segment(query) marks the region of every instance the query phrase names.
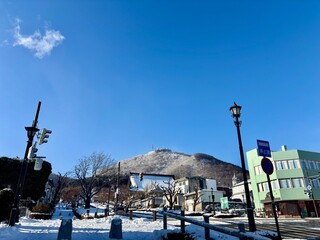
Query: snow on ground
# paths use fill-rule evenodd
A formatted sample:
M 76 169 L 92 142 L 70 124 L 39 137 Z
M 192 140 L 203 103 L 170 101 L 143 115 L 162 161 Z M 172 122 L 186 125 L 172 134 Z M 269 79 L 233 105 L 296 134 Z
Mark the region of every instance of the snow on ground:
M 72 211 L 61 208 L 57 208 L 52 219 L 50 220 L 36 220 L 23 217 L 14 227 L 10 227 L 6 224 L 0 224 L 0 240 L 57 240 L 58 232 L 61 222 L 60 218 L 68 219 L 72 219 L 73 217 Z M 123 240 L 160 240 L 162 235 L 169 231 L 179 231 L 179 227 L 174 226 L 179 225 L 180 221 L 168 222 L 168 230 L 163 230 L 163 224 L 162 220 L 153 221 L 145 218 L 137 218 L 130 220 L 126 217 L 120 217 L 122 221 Z M 76 219 L 72 221 L 73 230 L 72 233 L 72 239 L 79 240 L 102 240 L 109 239 L 109 233 L 112 219 L 120 216 L 104 217 L 104 218 L 80 220 Z M 189 225 L 186 230 L 196 236 L 198 240 L 204 240 L 204 232 L 203 228 L 193 225 Z M 221 233 L 217 233 L 211 230 L 211 236 L 215 239 L 233 240 L 238 238 L 227 236 Z
M 51 220 L 37 220 L 25 218 L 21 218 L 19 223 L 18 223 L 13 227 L 9 227 L 4 224 L 0 224 L 0 240 L 7 240 L 57 240 L 58 232 L 61 223 L 60 216 L 60 211 L 55 211 L 59 214 Z M 80 220 L 73 220 L 72 223 L 73 227 L 72 238 L 78 240 L 90 240 L 109 239 L 109 233 L 111 222 L 114 217 L 109 217 L 105 218 Z M 162 222 L 158 221 L 154 222 L 146 219 L 135 219 L 131 221 L 125 217 L 121 217 L 122 221 L 123 239 L 154 239 L 154 235 L 153 230 L 162 230 Z M 69 218 L 72 216 L 69 216 L 70 211 L 64 210 L 63 209 L 62 214 L 65 218 Z M 175 228 L 170 226 L 171 229 Z
M 57 207 L 55 212 L 51 220 L 38 220 L 22 217 L 19 222 L 14 227 L 10 227 L 6 224 L 0 224 L 0 240 L 57 240 L 58 233 L 61 223 L 61 219 L 72 219 L 72 239 L 79 240 L 104 240 L 109 239 L 109 234 L 112 219 L 119 218 L 122 220 L 122 226 L 123 240 L 161 240 L 163 235 L 170 231 L 180 232 L 180 220 L 168 221 L 168 230 L 163 230 L 163 223 L 161 219 L 153 221 L 149 218 L 135 218 L 130 221 L 128 217 L 120 216 L 113 216 L 91 219 L 78 220 L 74 218 L 72 211 L 63 207 Z M 204 240 L 204 228 L 192 224 L 186 223 L 186 231 L 188 232 L 198 240 Z M 218 232 L 210 230 L 210 235 L 212 239 L 235 240 L 239 238 L 234 237 Z M 105 210 L 98 210 L 92 208 L 89 215 L 92 216 L 97 211 L 99 216 Z M 253 233 L 252 234 L 258 239 L 266 239 L 262 237 L 259 237 Z M 81 213 L 81 208 L 77 210 Z M 215 223 L 215 221 L 209 223 Z
M 61 221 L 57 219 L 55 220 L 34 220 L 25 218 L 21 218 L 21 222 L 14 227 L 9 227 L 2 225 L 0 227 L 0 239 L 7 240 L 56 240 L 57 238 L 59 226 Z M 109 239 L 109 233 L 112 217 L 108 217 L 108 218 L 81 220 L 74 220 L 72 223 L 73 227 L 72 238 L 78 240 L 90 240 Z M 150 222 L 143 219 L 136 219 L 132 221 L 128 219 L 122 218 L 123 239 L 154 239 L 153 231 L 162 229 L 162 226 L 160 222 Z

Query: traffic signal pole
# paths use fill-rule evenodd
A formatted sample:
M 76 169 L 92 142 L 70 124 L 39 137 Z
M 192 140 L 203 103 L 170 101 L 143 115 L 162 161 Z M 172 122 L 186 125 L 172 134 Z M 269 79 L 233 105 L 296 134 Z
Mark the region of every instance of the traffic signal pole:
M 28 135 L 28 139 L 26 148 L 24 158 L 22 162 L 22 166 L 20 172 L 18 183 L 15 193 L 15 196 L 12 208 L 10 214 L 9 222 L 9 226 L 14 226 L 17 219 L 17 214 L 19 210 L 19 204 L 21 197 L 24 185 L 28 167 L 28 152 L 33 143 L 33 139 L 35 135 L 35 133 L 40 129 L 37 129 L 38 118 L 40 110 L 41 104 L 41 102 L 39 101 L 34 121 L 33 122 L 32 127 L 24 127 L 27 131 Z
M 116 211 L 113 211 L 117 214 L 118 207 L 119 201 L 119 197 L 120 191 L 119 187 L 120 183 L 119 185 L 120 177 L 120 162 L 118 162 L 117 180 L 117 183 L 115 197 L 115 203 L 114 210 Z

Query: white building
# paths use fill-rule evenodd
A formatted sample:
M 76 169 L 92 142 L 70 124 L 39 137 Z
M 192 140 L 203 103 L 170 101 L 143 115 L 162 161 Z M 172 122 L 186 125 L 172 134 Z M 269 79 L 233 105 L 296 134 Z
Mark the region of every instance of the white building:
M 193 211 L 195 208 L 195 211 L 203 211 L 208 205 L 220 202 L 220 200 L 223 196 L 223 192 L 217 190 L 216 180 L 212 179 L 206 179 L 202 177 L 197 176 L 193 177 L 187 177 L 176 180 L 176 186 L 181 192 L 177 195 L 176 204 L 182 208 L 188 211 Z
M 245 192 L 244 183 L 243 181 L 239 182 L 237 177 L 234 175 L 232 179 L 232 194 L 231 199 L 234 200 L 241 200 L 241 202 L 246 203 L 246 196 Z M 250 179 L 248 179 L 248 186 L 250 194 L 251 200 L 252 203 L 253 201 L 252 192 L 251 183 Z
M 134 173 L 130 172 L 130 178 L 129 189 L 135 191 L 149 191 L 153 189 L 157 186 L 161 187 L 162 186 L 167 186 L 168 183 L 174 181 L 174 175 L 153 174 L 139 173 Z
M 132 191 L 141 191 L 146 192 L 149 196 L 148 198 L 138 201 L 133 202 L 133 206 L 145 208 L 156 207 L 164 204 L 163 193 L 162 187 L 167 187 L 169 184 L 174 183 L 174 175 L 153 174 L 139 173 L 132 173 L 131 171 L 130 175 L 129 188 Z

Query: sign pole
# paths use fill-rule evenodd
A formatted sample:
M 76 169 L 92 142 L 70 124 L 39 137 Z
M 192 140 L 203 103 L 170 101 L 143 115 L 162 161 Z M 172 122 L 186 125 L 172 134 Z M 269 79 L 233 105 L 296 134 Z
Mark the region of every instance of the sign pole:
M 274 169 L 273 165 L 270 159 L 266 157 L 271 157 L 271 154 L 270 145 L 268 141 L 261 140 L 257 140 L 258 150 L 258 155 L 263 157 L 261 161 L 261 166 L 264 172 L 266 173 L 267 179 L 272 205 L 272 209 L 275 220 L 278 237 L 276 238 L 282 240 L 279 226 L 278 219 L 276 212 L 275 203 L 273 194 L 272 187 L 270 179 L 270 175 L 273 173 Z
M 270 195 L 272 203 L 272 207 L 273 213 L 275 220 L 276 226 L 278 237 L 278 239 L 282 239 L 281 237 L 279 225 L 278 221 L 278 217 L 277 217 L 275 204 L 272 188 L 269 174 L 265 174 L 267 175 L 267 179 L 270 193 Z

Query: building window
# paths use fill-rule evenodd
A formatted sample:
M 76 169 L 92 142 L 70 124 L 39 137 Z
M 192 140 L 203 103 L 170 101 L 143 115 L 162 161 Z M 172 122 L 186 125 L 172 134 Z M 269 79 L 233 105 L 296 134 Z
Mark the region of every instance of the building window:
M 269 191 L 269 187 L 267 182 L 265 182 L 264 181 L 263 186 L 264 191 L 268 192 Z
M 291 181 L 288 179 L 281 179 L 279 180 L 280 186 L 280 188 L 291 188 Z
M 307 169 L 307 165 L 306 161 L 302 160 L 301 161 L 301 168 L 306 169 Z
M 259 192 L 263 192 L 263 186 L 260 182 L 258 185 L 258 190 Z
M 311 169 L 315 169 L 315 163 L 313 161 L 309 161 L 310 170 Z
M 292 180 L 293 188 L 296 188 L 303 187 L 303 182 L 302 178 L 295 178 L 293 179 Z
M 254 168 L 255 172 L 255 175 L 260 175 L 262 173 L 262 169 L 260 164 L 259 166 L 255 166 Z
M 300 167 L 299 160 L 290 160 L 288 161 L 289 169 L 296 169 Z
M 297 168 L 301 168 L 300 163 L 301 162 L 297 159 L 295 160 L 294 161 L 294 162 L 297 167 Z
M 273 180 L 271 181 L 272 189 L 279 189 L 279 184 L 278 180 Z
M 276 164 L 276 169 L 278 170 L 282 170 L 283 169 L 282 162 L 281 161 L 277 161 Z
M 320 162 L 317 162 L 317 168 L 320 169 Z
M 310 184 L 308 178 L 304 178 L 304 186 L 302 187 L 305 187 L 309 185 Z
M 276 166 L 277 170 L 281 170 L 288 169 L 288 166 L 287 161 L 276 161 Z
M 288 166 L 287 161 L 281 161 L 282 163 L 283 169 L 288 169 Z
M 314 179 L 312 182 L 314 188 L 319 188 L 320 187 L 319 182 L 319 180 L 318 179 Z
M 277 170 L 281 170 L 288 169 L 287 164 L 287 162 L 285 161 L 276 161 L 276 166 Z

